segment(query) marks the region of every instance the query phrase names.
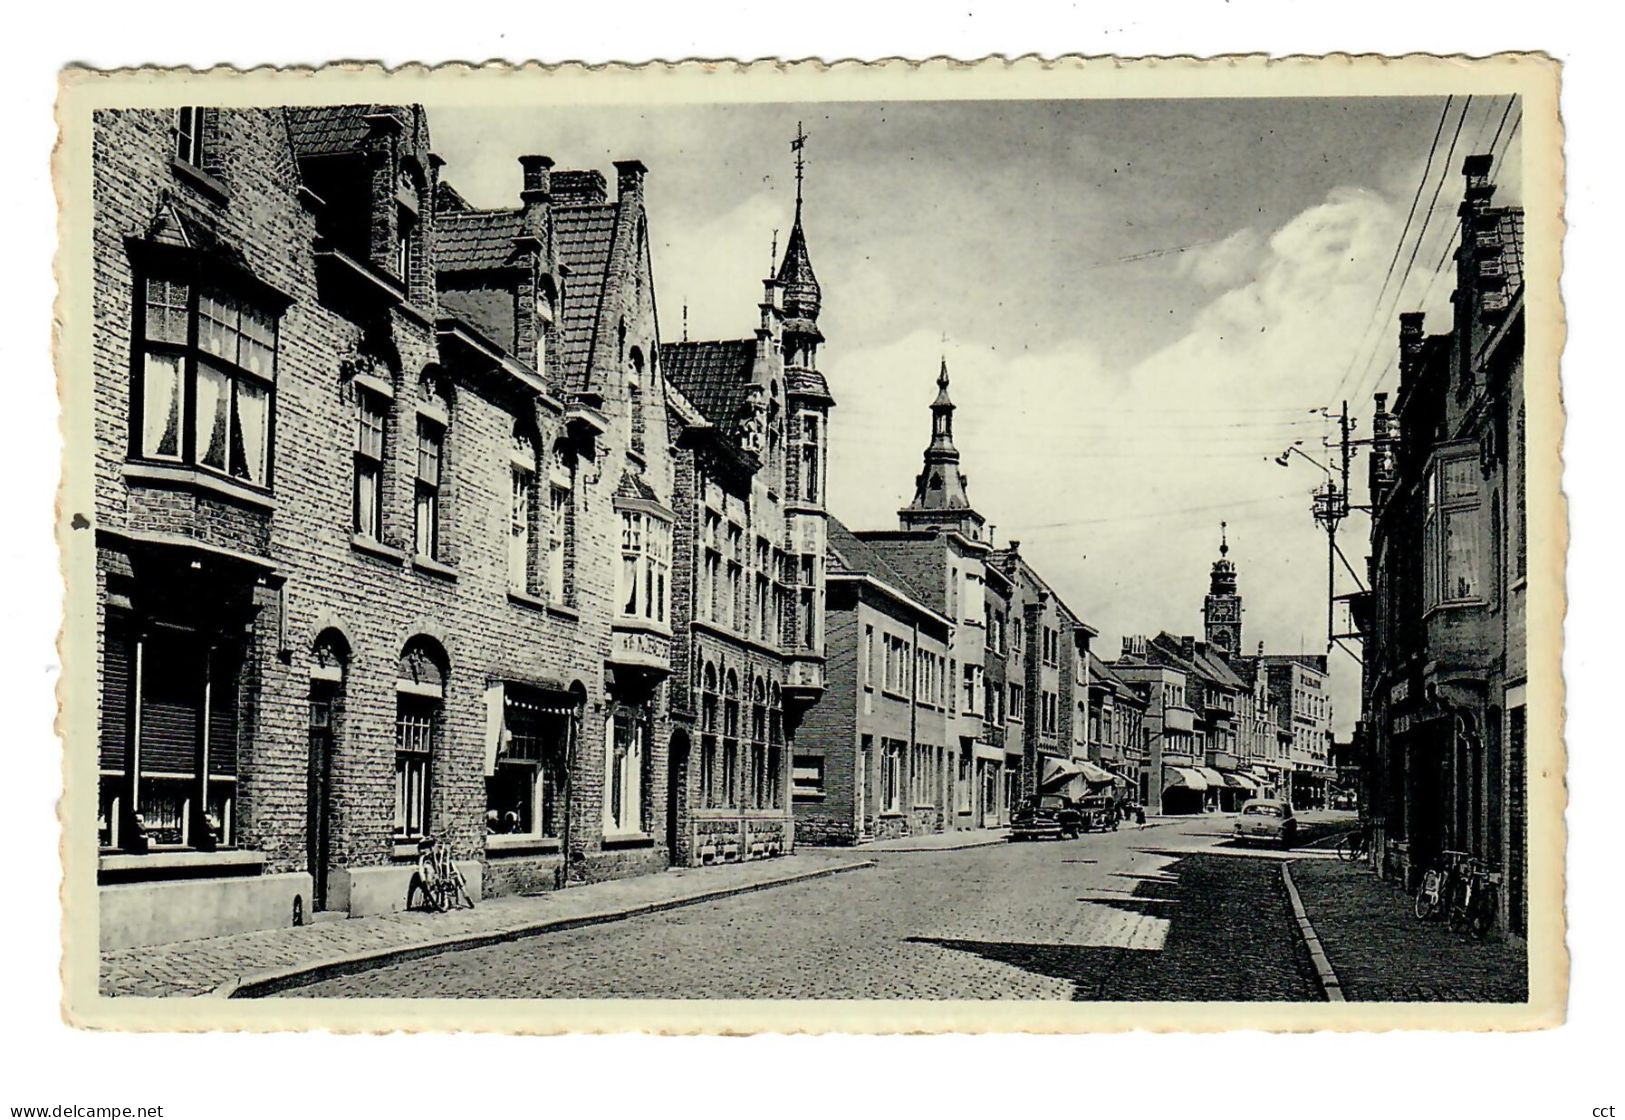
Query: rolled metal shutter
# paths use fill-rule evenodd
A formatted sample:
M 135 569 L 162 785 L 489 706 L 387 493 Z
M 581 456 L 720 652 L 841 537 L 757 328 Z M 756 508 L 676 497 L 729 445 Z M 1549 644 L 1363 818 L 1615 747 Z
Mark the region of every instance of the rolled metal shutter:
M 128 741 L 132 668 L 132 652 L 129 640 L 130 629 L 128 619 L 120 612 L 108 611 L 105 624 L 100 712 L 99 755 L 100 768 L 105 771 L 125 771 L 128 765 Z

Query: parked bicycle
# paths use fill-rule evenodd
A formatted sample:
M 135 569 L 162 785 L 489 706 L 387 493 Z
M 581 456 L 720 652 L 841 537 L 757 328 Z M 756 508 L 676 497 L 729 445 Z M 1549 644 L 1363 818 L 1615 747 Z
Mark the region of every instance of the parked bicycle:
M 1493 926 L 1500 875 L 1490 871 L 1483 861 L 1470 856 L 1463 864 L 1459 874 L 1448 918 L 1452 930 L 1465 930 L 1476 939 L 1482 939 Z
M 457 908 L 473 908 L 474 903 L 467 889 L 465 880 L 452 859 L 450 847 L 443 838 L 427 835 L 419 841 L 417 871 L 409 890 L 408 908 L 443 912 Z
M 1448 850 L 1440 853 L 1442 866 L 1428 869 L 1424 872 L 1418 885 L 1413 906 L 1415 916 L 1420 920 L 1426 920 L 1437 914 L 1444 912 L 1450 906 L 1456 890 L 1462 861 L 1470 858 L 1467 853 Z
M 1364 861 L 1370 857 L 1373 842 L 1374 822 L 1366 821 L 1353 831 L 1344 834 L 1339 840 L 1337 849 L 1339 858 L 1345 862 Z

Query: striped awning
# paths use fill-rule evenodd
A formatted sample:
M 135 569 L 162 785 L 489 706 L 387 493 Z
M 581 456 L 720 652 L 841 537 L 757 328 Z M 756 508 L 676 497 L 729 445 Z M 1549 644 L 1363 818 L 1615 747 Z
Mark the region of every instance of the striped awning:
M 1203 766 L 1195 768 L 1204 779 L 1209 788 L 1221 788 L 1226 784 L 1223 776 L 1215 769 Z
M 1226 783 L 1229 787 L 1253 793 L 1259 792 L 1259 788 L 1256 782 L 1246 775 L 1231 771 L 1224 771 L 1223 775 Z

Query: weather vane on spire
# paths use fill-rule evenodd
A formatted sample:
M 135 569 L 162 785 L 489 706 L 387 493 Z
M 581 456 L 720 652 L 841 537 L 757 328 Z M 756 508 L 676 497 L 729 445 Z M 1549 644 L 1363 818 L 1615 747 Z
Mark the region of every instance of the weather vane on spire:
M 802 122 L 798 121 L 796 137 L 791 140 L 791 149 L 795 154 L 796 178 L 796 200 L 798 209 L 802 201 L 802 187 L 804 175 L 804 147 L 808 137 L 802 127 Z
M 1227 535 L 1227 521 L 1221 521 L 1221 556 L 1227 556 L 1228 552 Z

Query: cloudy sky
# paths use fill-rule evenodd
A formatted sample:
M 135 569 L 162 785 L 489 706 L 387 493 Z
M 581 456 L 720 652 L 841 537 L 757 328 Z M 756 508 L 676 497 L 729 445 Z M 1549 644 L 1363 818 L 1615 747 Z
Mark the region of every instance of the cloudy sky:
M 824 297 L 822 366 L 838 402 L 831 427 L 830 509 L 854 528 L 889 528 L 908 499 L 926 441 L 939 357 L 946 353 L 957 405 L 956 434 L 973 501 L 1004 542 L 1014 537 L 1067 602 L 1101 631 L 1100 648 L 1112 657 L 1126 633 L 1201 633 L 1200 608 L 1224 519 L 1245 598 L 1244 643 L 1276 650 L 1325 650 L 1326 539 L 1309 516 L 1310 493 L 1325 477 L 1300 457 L 1284 470 L 1272 459 L 1295 440 L 1317 459 L 1329 427 L 1314 411 L 1347 397 L 1365 435 L 1374 385 L 1389 382 L 1397 310 L 1427 309 L 1432 329 L 1446 329 L 1450 277 L 1434 275 L 1453 228 L 1461 158 L 1503 132 L 1498 201 L 1518 200 L 1516 112 L 1505 97 L 1451 104 L 1418 208 L 1378 316 L 1377 301 L 1438 131 L 1444 99 L 996 102 L 580 108 L 518 113 L 431 107 L 431 127 L 449 179 L 477 206 L 515 206 L 521 153 L 551 154 L 561 168 L 599 167 L 613 184 L 612 159 L 644 160 L 662 337 L 679 338 L 686 303 L 690 338 L 749 337 L 776 231 L 781 245 L 792 221 L 795 185 L 789 143 L 799 120 L 808 132 L 805 225 Z M 1339 732 L 1350 730 L 1358 704 L 1358 667 L 1334 653 Z M 1436 207 L 1402 291 L 1398 289 L 1464 107 L 1466 112 Z M 1355 514 L 1340 537 L 1351 560 L 1362 568 L 1367 521 Z

